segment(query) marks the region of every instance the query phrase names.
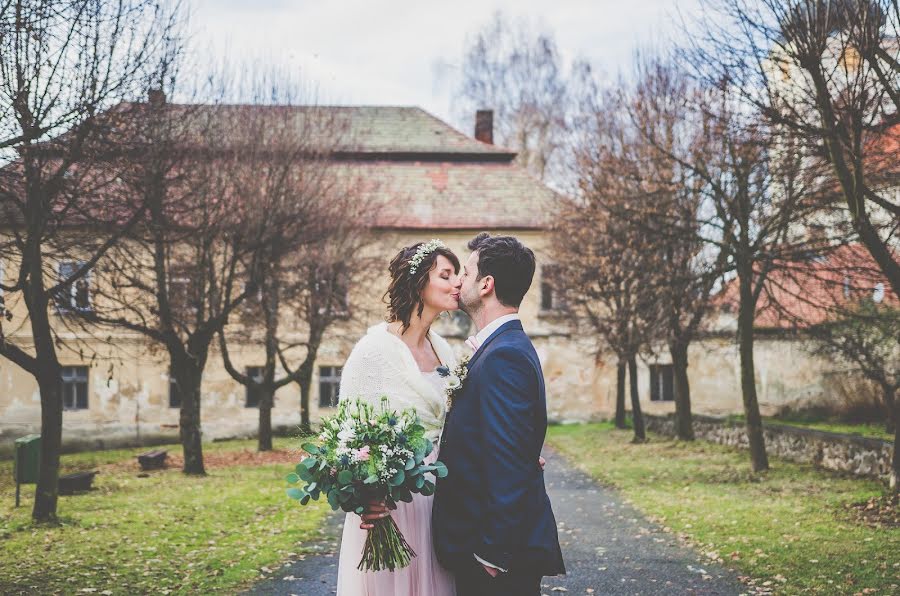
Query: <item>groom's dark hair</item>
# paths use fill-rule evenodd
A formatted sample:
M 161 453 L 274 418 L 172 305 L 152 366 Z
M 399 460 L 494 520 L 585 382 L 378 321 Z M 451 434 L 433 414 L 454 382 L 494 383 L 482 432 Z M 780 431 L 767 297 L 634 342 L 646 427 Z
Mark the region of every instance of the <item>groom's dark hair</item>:
M 469 250 L 478 251 L 478 280 L 488 275 L 494 278 L 495 292 L 499 301 L 505 306 L 518 308 L 531 285 L 535 271 L 536 263 L 533 251 L 525 246 L 514 236 L 491 236 L 483 231 L 468 243 Z

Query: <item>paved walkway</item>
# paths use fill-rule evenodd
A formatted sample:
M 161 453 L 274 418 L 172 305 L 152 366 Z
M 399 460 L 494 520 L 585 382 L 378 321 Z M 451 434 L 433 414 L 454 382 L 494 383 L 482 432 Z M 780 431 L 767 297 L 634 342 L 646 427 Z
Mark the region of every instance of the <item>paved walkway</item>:
M 560 540 L 568 572 L 567 576 L 544 578 L 542 593 L 552 596 L 560 593 L 606 595 L 736 595 L 749 592 L 737 579 L 737 574 L 720 566 L 707 564 L 689 549 L 679 545 L 674 537 L 644 519 L 612 489 L 600 485 L 565 462 L 562 457 L 548 450 L 545 476 L 560 531 Z M 330 596 L 335 593 L 338 540 L 343 514 L 332 516 L 320 543 L 313 546 L 314 552 L 275 571 L 270 578 L 260 582 L 247 594 L 264 595 Z

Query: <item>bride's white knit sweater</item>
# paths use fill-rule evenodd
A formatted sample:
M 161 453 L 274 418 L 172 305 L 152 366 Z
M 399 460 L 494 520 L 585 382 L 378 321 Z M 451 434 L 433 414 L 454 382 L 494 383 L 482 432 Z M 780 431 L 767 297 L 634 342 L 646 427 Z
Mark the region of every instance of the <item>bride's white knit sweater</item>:
M 446 415 L 446 396 L 436 390 L 435 386 L 427 380 L 418 366 L 410 350 L 401 339 L 389 331 L 387 322 L 368 328 L 367 334 L 361 338 L 352 351 L 342 371 L 339 396 L 341 400 L 360 398 L 377 405 L 385 395 L 392 409 L 401 410 L 414 407 L 426 431 L 426 436 L 434 441 L 439 438 Z M 442 364 L 454 369 L 457 360 L 451 347 L 442 337 L 430 330 L 429 337 Z

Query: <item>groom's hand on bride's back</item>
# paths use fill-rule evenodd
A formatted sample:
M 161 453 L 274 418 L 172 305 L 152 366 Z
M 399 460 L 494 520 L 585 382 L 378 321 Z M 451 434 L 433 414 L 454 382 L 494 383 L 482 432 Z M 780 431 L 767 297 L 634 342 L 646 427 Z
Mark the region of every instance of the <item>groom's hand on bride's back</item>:
M 361 516 L 362 522 L 359 527 L 364 530 L 370 530 L 374 528 L 374 522 L 390 515 L 390 511 L 387 505 L 384 501 L 370 501 L 367 505 L 365 510 Z

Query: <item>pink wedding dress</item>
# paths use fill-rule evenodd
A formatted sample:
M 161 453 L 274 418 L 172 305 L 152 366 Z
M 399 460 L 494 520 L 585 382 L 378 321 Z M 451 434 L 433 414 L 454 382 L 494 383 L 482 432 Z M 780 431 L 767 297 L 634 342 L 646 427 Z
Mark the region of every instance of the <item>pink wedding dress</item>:
M 337 596 L 456 596 L 453 576 L 437 560 L 432 541 L 432 530 L 431 517 L 433 497 L 414 494 L 411 503 L 398 503 L 397 509 L 391 512 L 392 517 L 416 555 L 409 566 L 395 571 L 362 572 L 357 569 L 362 553 L 367 532 L 359 528 L 360 516 L 349 512 L 345 519 L 339 556 Z M 442 394 L 443 382 L 436 372 L 426 373 L 422 375 Z M 430 463 L 438 458 L 437 446 L 426 460 Z

